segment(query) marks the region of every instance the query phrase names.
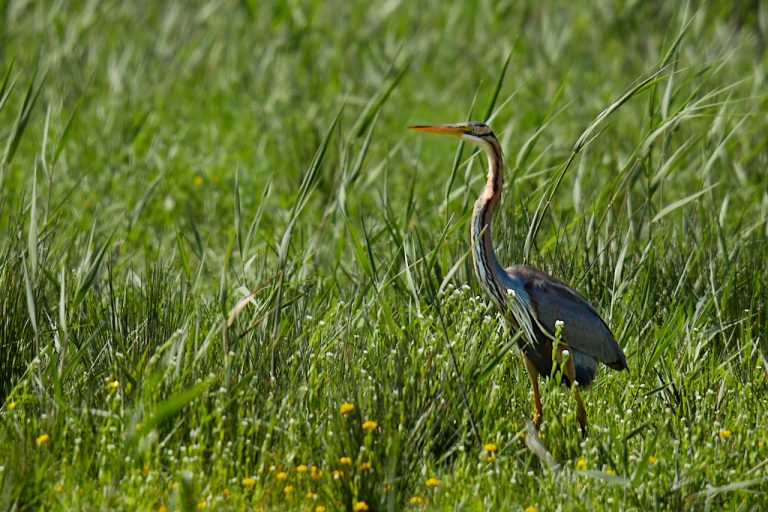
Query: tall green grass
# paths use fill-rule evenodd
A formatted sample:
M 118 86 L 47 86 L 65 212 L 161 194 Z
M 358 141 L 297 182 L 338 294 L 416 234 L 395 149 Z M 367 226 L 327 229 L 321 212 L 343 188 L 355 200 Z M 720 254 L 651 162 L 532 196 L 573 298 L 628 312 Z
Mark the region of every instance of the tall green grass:
M 768 502 L 768 341 L 768 244 L 764 11 L 760 5 L 593 2 L 534 2 L 457 4 L 392 2 L 367 6 L 340 2 L 280 3 L 32 3 L 11 1 L 0 6 L 0 433 L 0 504 L 3 509 L 162 509 L 394 510 L 407 509 L 759 509 Z M 471 148 L 411 135 L 406 124 L 453 121 L 489 118 L 507 155 L 507 187 L 494 223 L 494 239 L 502 263 L 527 262 L 569 282 L 597 306 L 627 353 L 630 373 L 603 371 L 586 397 L 591 433 L 582 440 L 571 397 L 553 381 L 543 387 L 544 421 L 539 440 L 525 426 L 531 412 L 528 378 L 517 356 L 516 339 L 476 285 L 471 269 L 468 238 L 470 207 L 484 180 L 484 159 Z

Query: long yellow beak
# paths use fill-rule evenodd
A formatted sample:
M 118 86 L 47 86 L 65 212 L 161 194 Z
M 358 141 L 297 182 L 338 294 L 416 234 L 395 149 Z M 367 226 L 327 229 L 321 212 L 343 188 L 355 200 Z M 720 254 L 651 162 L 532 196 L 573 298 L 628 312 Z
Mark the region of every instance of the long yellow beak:
M 414 131 L 432 133 L 450 135 L 459 137 L 466 133 L 466 126 L 462 124 L 453 124 L 451 125 L 422 125 L 408 126 L 409 129 Z

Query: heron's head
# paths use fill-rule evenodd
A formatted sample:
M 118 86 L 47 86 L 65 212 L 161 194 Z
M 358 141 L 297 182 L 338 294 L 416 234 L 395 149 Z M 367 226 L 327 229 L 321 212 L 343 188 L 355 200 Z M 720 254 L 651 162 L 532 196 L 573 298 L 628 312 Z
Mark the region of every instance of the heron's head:
M 461 123 L 442 125 L 424 125 L 410 126 L 409 129 L 416 131 L 422 132 L 452 135 L 477 145 L 483 147 L 490 141 L 497 141 L 493 132 L 486 124 L 478 122 L 465 122 Z

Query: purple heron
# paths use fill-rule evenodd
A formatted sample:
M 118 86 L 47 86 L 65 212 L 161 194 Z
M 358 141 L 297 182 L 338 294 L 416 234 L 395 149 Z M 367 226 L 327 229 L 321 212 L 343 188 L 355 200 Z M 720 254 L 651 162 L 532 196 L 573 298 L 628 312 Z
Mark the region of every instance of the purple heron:
M 510 326 L 523 330 L 519 342 L 525 367 L 530 375 L 535 408 L 533 418 L 536 429 L 540 427 L 543 414 L 538 384 L 539 374 L 546 377 L 561 373 L 561 383 L 572 388 L 577 406 L 577 418 L 583 434 L 586 434 L 587 414 L 578 389 L 590 385 L 596 376 L 597 360 L 616 370 L 627 369 L 626 358 L 609 328 L 591 304 L 575 290 L 544 272 L 525 265 L 515 265 L 505 269 L 500 265 L 495 254 L 491 234 L 491 219 L 502 193 L 504 160 L 501 148 L 492 130 L 483 123 L 469 122 L 447 125 L 425 126 L 410 126 L 410 130 L 456 136 L 483 149 L 488 159 L 487 185 L 475 203 L 471 223 L 471 247 L 474 271 L 481 286 L 496 306 L 501 310 Z

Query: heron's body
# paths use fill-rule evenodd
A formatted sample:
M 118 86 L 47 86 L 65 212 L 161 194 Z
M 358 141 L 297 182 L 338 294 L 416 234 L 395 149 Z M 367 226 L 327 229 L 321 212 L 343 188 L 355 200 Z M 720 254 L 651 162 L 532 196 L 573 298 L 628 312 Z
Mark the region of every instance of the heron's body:
M 561 343 L 569 348 L 575 369 L 575 379 L 581 387 L 589 386 L 596 376 L 597 360 L 614 369 L 622 370 L 627 367 L 624 355 L 606 324 L 590 304 L 579 294 L 565 284 L 544 272 L 525 265 L 515 265 L 505 269 L 506 280 L 511 283 L 521 283 L 524 291 L 523 300 L 529 300 L 537 321 L 532 327 L 537 344 L 533 345 L 526 340 L 521 342 L 522 351 L 534 364 L 538 372 L 548 376 L 552 374 L 552 343 L 556 329 L 555 323 L 559 320 L 564 323 L 560 335 Z M 570 384 L 569 376 L 563 375 L 565 383 Z
M 474 271 L 482 287 L 512 326 L 523 330 L 523 335 L 519 338 L 525 365 L 531 376 L 535 405 L 534 421 L 539 425 L 542 414 L 538 386 L 538 374 L 549 376 L 562 365 L 564 384 L 586 386 L 594 380 L 598 360 L 617 370 L 627 369 L 625 356 L 607 325 L 593 307 L 577 292 L 565 284 L 542 271 L 523 265 L 502 268 L 496 257 L 491 236 L 491 221 L 493 213 L 500 199 L 503 186 L 503 155 L 497 140 L 490 128 L 481 123 L 461 123 L 454 125 L 411 127 L 419 131 L 456 135 L 481 147 L 488 157 L 488 174 L 485 189 L 474 204 L 471 229 L 471 241 Z M 577 415 L 583 431 L 586 424 L 586 412 L 576 389 Z M 558 322 L 562 322 L 558 338 L 556 334 Z M 559 339 L 558 347 L 553 347 L 554 339 Z

